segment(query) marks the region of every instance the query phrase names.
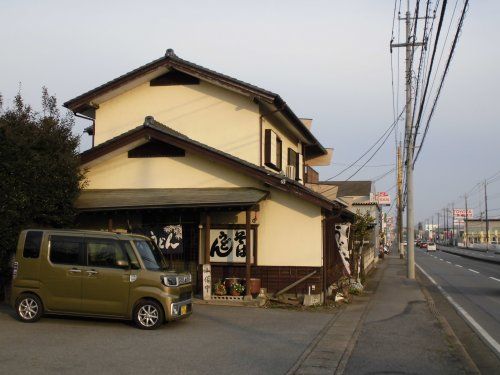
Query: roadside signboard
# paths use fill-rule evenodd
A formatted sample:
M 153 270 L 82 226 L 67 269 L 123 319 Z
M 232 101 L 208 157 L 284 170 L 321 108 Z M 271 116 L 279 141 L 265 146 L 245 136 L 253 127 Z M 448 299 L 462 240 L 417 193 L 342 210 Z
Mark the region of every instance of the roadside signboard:
M 379 205 L 386 206 L 390 206 L 391 202 L 391 200 L 389 194 L 386 192 L 380 192 L 376 194 L 376 200 Z

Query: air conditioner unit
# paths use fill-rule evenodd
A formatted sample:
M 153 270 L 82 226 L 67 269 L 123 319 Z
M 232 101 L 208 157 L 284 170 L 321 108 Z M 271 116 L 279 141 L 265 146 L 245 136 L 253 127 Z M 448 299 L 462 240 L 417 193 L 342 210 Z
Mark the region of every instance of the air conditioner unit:
M 286 170 L 286 177 L 291 178 L 289 179 L 295 180 L 296 178 L 296 170 L 295 166 L 291 165 L 287 165 Z

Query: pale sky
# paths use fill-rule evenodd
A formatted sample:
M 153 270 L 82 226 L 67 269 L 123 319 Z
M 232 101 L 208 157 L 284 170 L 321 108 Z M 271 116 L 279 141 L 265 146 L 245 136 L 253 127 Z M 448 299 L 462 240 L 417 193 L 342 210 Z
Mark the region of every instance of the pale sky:
M 0 0 L 0 30 L 2 37 L 2 56 L 0 60 L 0 90 L 8 106 L 21 85 L 24 98 L 37 108 L 43 85 L 57 96 L 60 104 L 86 91 L 163 55 L 167 48 L 172 48 L 182 58 L 279 93 L 299 117 L 313 117 L 313 131 L 325 146 L 334 148 L 333 166 L 320 169 L 322 179 L 334 176 L 346 164 L 355 160 L 378 139 L 393 120 L 389 43 L 392 26 L 394 0 L 326 1 L 149 1 L 15 1 Z M 500 2 L 492 0 L 471 1 L 462 34 L 426 142 L 415 171 L 415 193 L 416 221 L 424 220 L 453 201 L 462 208 L 457 198 L 500 169 L 499 156 L 500 128 L 497 121 L 500 54 L 496 39 L 500 17 Z M 354 179 L 374 179 L 391 170 L 395 160 L 394 135 L 373 159 Z M 500 179 L 488 186 L 490 216 L 500 216 Z M 394 172 L 376 182 L 377 191 L 389 190 L 395 183 Z M 477 215 L 481 209 L 480 193 L 477 188 L 469 200 Z M 88 122 L 78 121 L 75 133 L 81 134 Z M 82 151 L 90 146 L 89 136 L 82 135 Z M 351 169 L 335 179 L 346 179 L 356 169 Z M 400 50 L 400 75 L 402 80 L 403 54 Z M 449 15 L 455 4 L 453 0 L 449 2 Z M 457 17 L 463 2 L 458 0 Z M 449 39 L 455 33 L 452 26 Z M 393 54 L 395 70 L 397 62 Z

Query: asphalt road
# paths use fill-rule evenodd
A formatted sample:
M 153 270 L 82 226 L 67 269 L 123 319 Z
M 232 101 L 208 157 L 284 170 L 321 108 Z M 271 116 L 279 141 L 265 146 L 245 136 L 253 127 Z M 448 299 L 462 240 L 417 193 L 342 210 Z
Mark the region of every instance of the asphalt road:
M 0 374 L 92 373 L 123 374 L 151 373 L 166 374 L 284 374 L 291 368 L 311 342 L 333 317 L 333 313 L 289 311 L 285 310 L 196 305 L 192 316 L 188 319 L 167 324 L 155 331 L 142 331 L 125 322 L 90 319 L 47 317 L 36 323 L 30 324 L 18 322 L 13 318 L 11 308 L 0 304 Z
M 436 252 L 427 252 L 421 249 L 416 249 L 415 256 L 417 264 L 434 279 L 437 284 L 480 326 L 474 328 L 476 332 L 482 331 L 493 339 L 489 346 L 500 343 L 500 264 L 490 263 L 440 251 Z

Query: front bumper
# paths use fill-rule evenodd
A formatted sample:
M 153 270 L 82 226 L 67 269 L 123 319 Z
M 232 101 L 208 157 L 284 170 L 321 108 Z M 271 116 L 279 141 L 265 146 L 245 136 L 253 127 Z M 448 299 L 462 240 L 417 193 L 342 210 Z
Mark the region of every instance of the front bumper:
M 189 317 L 192 313 L 192 299 L 188 299 L 186 300 L 181 301 L 177 302 L 174 302 L 170 304 L 170 308 L 167 315 L 167 320 L 169 321 L 183 319 Z

